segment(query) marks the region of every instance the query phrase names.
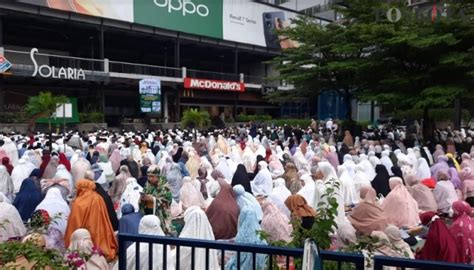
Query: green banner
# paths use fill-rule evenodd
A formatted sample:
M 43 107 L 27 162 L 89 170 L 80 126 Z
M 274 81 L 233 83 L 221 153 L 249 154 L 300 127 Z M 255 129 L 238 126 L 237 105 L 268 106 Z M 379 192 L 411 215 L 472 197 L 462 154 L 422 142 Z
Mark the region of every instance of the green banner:
M 140 106 L 141 112 L 146 113 L 161 113 L 161 84 L 160 80 L 152 79 L 144 79 L 139 82 Z
M 182 32 L 190 33 L 222 39 L 223 35 L 222 12 L 223 14 L 223 1 L 219 0 L 195 0 L 191 1 L 177 0 L 134 0 L 134 22 Z
M 51 123 L 54 124 L 72 123 L 76 123 L 80 122 L 79 119 L 78 109 L 77 102 L 77 98 L 68 98 L 70 102 L 63 104 L 65 105 L 58 106 L 56 113 L 55 112 L 51 118 Z M 40 118 L 36 120 L 36 123 L 42 123 L 47 124 L 49 119 L 45 118 Z M 65 116 L 64 118 L 62 117 Z

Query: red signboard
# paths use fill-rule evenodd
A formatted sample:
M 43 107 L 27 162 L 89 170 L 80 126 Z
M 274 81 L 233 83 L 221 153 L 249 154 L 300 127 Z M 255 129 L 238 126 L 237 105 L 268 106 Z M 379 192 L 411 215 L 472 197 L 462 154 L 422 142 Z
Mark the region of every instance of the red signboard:
M 213 90 L 224 91 L 241 92 L 245 92 L 245 84 L 240 82 L 228 81 L 214 80 L 204 79 L 188 78 L 184 78 L 184 89 L 192 89 Z

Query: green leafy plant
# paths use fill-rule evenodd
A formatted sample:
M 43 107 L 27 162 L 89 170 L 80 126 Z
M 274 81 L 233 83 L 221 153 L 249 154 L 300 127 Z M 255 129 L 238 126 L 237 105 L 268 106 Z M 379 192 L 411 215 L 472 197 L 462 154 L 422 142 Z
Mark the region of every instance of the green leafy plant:
M 58 96 L 54 96 L 51 92 L 40 92 L 38 96 L 29 97 L 28 102 L 26 106 L 26 111 L 30 117 L 30 122 L 29 127 L 33 126 L 35 121 L 39 118 L 44 117 L 48 119 L 48 124 L 49 132 L 51 132 L 51 123 L 52 115 L 56 110 L 59 104 L 67 103 L 68 98 L 62 95 Z
M 269 115 L 250 115 L 240 114 L 236 116 L 236 122 L 242 122 L 259 121 L 268 121 L 272 120 L 272 117 Z
M 210 124 L 210 117 L 208 112 L 206 111 L 200 111 L 197 109 L 190 109 L 185 111 L 184 110 L 181 122 L 181 126 L 184 128 L 188 127 L 191 128 L 202 128 Z
M 5 267 L 5 264 L 14 263 L 20 256 L 24 256 L 29 262 L 35 262 L 33 269 L 43 269 L 47 267 L 51 267 L 53 269 L 67 269 L 63 256 L 55 249 L 46 249 L 42 248 L 31 242 L 26 242 L 24 243 L 13 241 L 8 242 L 0 243 L 0 269 L 16 269 L 16 266 L 11 266 Z

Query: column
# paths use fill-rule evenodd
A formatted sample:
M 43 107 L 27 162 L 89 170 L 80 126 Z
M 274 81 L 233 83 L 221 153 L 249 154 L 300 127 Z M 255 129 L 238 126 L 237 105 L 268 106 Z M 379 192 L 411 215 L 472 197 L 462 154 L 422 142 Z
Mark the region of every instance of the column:
M 175 67 L 179 68 L 180 66 L 180 41 L 179 36 L 178 36 L 175 41 L 174 59 L 174 61 Z
M 168 123 L 168 117 L 169 119 L 168 112 L 168 95 L 165 93 L 164 92 L 163 99 L 163 113 L 164 123 Z
M 104 48 L 104 28 L 102 24 L 100 25 L 99 34 L 99 57 L 100 59 L 104 59 L 105 55 Z

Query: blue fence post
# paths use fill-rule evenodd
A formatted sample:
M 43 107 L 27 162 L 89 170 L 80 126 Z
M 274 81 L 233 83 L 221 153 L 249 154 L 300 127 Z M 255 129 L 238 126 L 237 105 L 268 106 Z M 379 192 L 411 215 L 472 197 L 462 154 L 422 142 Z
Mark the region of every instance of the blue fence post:
M 124 241 L 124 237 L 123 236 L 119 234 L 118 236 L 119 252 L 119 262 L 118 260 L 119 266 L 119 270 L 126 270 L 126 261 L 127 257 L 126 250 L 126 241 Z

